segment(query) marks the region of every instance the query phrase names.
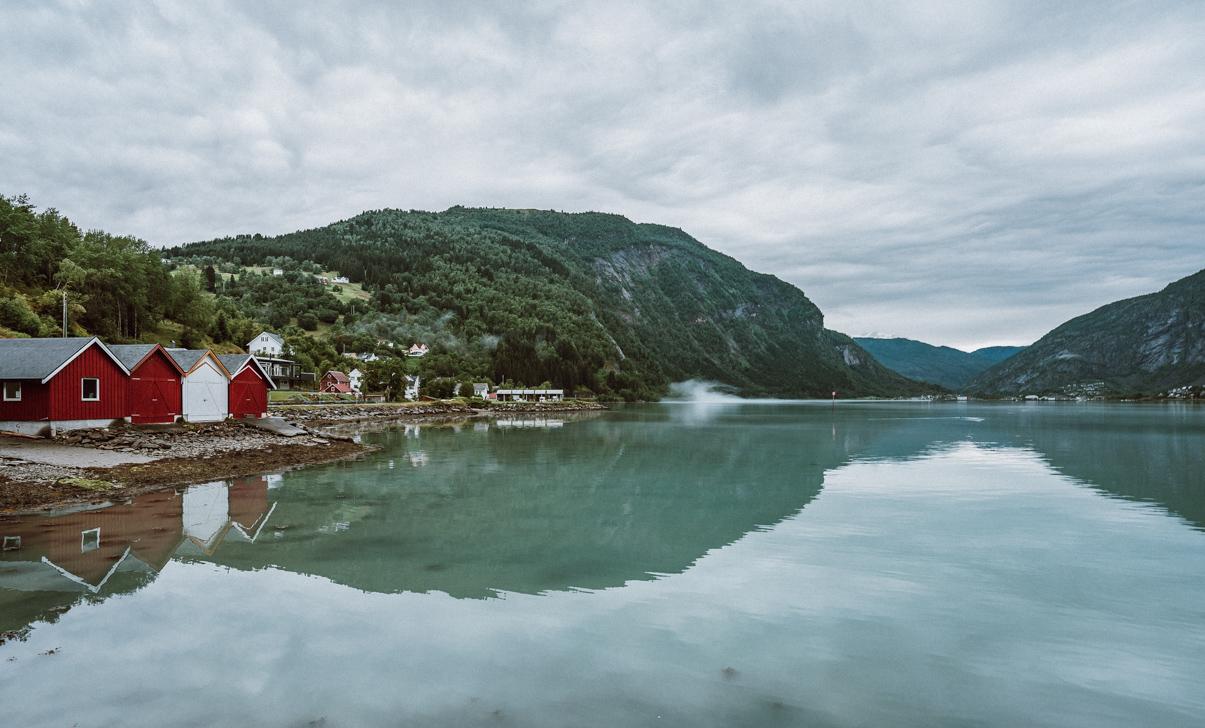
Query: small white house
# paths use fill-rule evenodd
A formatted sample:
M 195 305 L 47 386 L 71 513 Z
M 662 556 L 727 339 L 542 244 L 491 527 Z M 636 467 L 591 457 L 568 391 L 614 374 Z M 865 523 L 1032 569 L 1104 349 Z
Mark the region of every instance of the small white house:
M 350 283 L 349 279 L 345 276 L 338 276 L 331 279 L 331 283 L 337 285 L 342 285 Z
M 412 401 L 419 398 L 420 377 L 416 375 L 405 375 L 404 379 L 405 383 L 404 398 Z
M 496 394 L 498 401 L 543 402 L 557 402 L 564 400 L 564 389 L 497 389 Z
M 407 356 L 412 357 L 421 357 L 426 355 L 429 351 L 429 347 L 424 344 L 419 344 L 415 343 L 407 351 Z
M 284 352 L 284 341 L 282 337 L 272 332 L 263 331 L 248 343 L 246 347 L 248 352 L 257 357 L 274 358 L 280 358 Z
M 488 383 L 473 383 L 473 396 L 479 398 L 488 399 L 489 389 Z
M 214 422 L 226 419 L 229 413 L 229 374 L 217 356 L 207 349 L 198 350 L 168 349 L 169 353 L 184 372 L 182 379 L 182 411 L 184 420 L 188 422 Z
M 359 368 L 353 368 L 348 374 L 349 383 L 353 391 L 358 394 L 362 392 L 362 382 L 364 374 Z
M 281 277 L 284 273 L 283 269 L 279 268 L 274 268 L 272 271 L 272 275 L 275 277 Z

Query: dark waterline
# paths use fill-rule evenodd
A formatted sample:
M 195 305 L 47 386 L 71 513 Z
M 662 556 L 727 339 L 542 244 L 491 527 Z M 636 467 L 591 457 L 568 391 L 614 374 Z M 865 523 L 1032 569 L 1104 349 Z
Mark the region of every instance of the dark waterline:
M 108 509 L 0 522 L 0 630 L 23 634 L 0 647 L 0 707 L 12 725 L 598 725 L 1000 725 L 1190 725 L 1205 723 L 1205 477 L 1205 412 L 1192 406 L 724 402 L 640 406 L 576 418 L 530 417 L 458 427 L 411 427 L 364 434 L 384 449 L 364 460 L 153 494 Z

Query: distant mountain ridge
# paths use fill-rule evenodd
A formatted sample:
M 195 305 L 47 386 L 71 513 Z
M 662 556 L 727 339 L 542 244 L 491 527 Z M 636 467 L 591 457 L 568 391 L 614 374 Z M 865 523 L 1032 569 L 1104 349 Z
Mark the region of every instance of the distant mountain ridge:
M 547 380 L 572 389 L 579 386 L 630 399 L 656 398 L 670 382 L 694 378 L 721 382 L 747 396 L 826 397 L 835 389 L 842 396 L 893 396 L 919 393 L 927 388 L 884 367 L 847 336 L 824 328 L 823 314 L 799 289 L 773 276 L 751 271 L 734 259 L 710 249 L 677 228 L 637 223 L 613 214 L 453 207 L 442 213 L 393 210 L 370 211 L 324 227 L 274 237 L 242 236 L 195 243 L 165 252 L 175 256 L 259 264 L 273 255 L 313 261 L 342 272 L 371 292 L 370 311 L 357 311 L 356 327 L 388 320 L 401 330 L 415 321 L 430 321 L 430 336 L 444 352 L 456 352 L 465 373 L 533 384 Z
M 980 374 L 971 384 L 973 390 L 986 395 L 1063 394 L 1154 394 L 1176 387 L 1205 382 L 1205 269 L 1165 286 L 1161 291 L 1111 303 L 1062 324 L 1017 355 Z
M 855 341 L 874 356 L 883 365 L 909 378 L 938 385 L 951 390 L 961 390 L 975 377 L 995 364 L 1014 355 L 1026 347 L 1012 346 L 987 347 L 969 352 L 946 346 L 938 346 L 915 340 L 903 338 L 854 337 Z

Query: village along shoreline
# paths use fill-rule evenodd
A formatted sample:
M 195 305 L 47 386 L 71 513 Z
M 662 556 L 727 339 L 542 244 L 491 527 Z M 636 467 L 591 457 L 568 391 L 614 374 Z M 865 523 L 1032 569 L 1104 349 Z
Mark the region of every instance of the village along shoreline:
M 75 508 L 104 507 L 150 491 L 275 472 L 360 457 L 376 449 L 349 435 L 322 428 L 375 425 L 435 424 L 525 413 L 572 413 L 605 410 L 606 406 L 590 401 L 473 403 L 463 400 L 390 403 L 288 404 L 271 406 L 269 415 L 295 424 L 266 428 L 264 420 L 227 420 L 223 422 L 150 426 L 121 425 L 101 429 L 76 431 L 48 441 L 0 435 L 0 517 Z

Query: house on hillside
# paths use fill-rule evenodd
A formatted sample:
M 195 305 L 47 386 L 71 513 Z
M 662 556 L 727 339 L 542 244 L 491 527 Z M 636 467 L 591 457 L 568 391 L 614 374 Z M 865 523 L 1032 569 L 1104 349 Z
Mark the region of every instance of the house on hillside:
M 272 276 L 276 277 L 280 277 L 284 275 L 283 269 L 279 268 L 272 268 Z
M 248 354 L 231 354 L 218 357 L 230 375 L 228 400 L 230 416 L 234 418 L 258 418 L 266 416 L 268 404 L 268 391 L 276 389 L 275 384 L 258 359 Z
M 276 387 L 283 389 L 290 389 L 296 386 L 306 386 L 312 384 L 316 378 L 313 372 L 302 372 L 294 360 L 287 358 L 287 349 L 283 337 L 272 332 L 264 331 L 247 343 L 246 350 L 258 359 L 264 371 L 271 379 Z
M 96 337 L 16 339 L 0 339 L 0 430 L 32 435 L 52 435 L 65 430 L 108 426 L 128 418 L 127 388 L 130 372 L 117 356 Z
M 348 375 L 339 371 L 332 370 L 326 372 L 323 376 L 320 384 L 319 391 L 325 393 L 354 393 L 350 383 Z
M 158 344 L 110 345 L 110 350 L 119 358 L 131 374 L 127 387 L 127 415 L 134 424 L 171 423 L 183 415 L 182 400 L 182 384 L 184 371 L 168 351 Z
M 406 355 L 410 357 L 421 357 L 426 355 L 429 351 L 429 347 L 424 344 L 415 343 L 407 351 Z
M 331 283 L 335 285 L 345 285 L 350 283 L 349 279 L 345 276 L 337 276 L 331 279 Z
M 263 331 L 247 343 L 246 349 L 251 355 L 273 359 L 281 358 L 285 351 L 285 343 L 283 337 L 273 332 Z
M 347 374 L 352 391 L 358 394 L 362 392 L 362 385 L 364 374 L 359 368 L 354 368 Z
M 207 349 L 168 349 L 169 353 L 184 372 L 182 379 L 182 408 L 184 420 L 188 422 L 214 422 L 226 419 L 229 413 L 229 386 L 230 374 L 215 354 Z

